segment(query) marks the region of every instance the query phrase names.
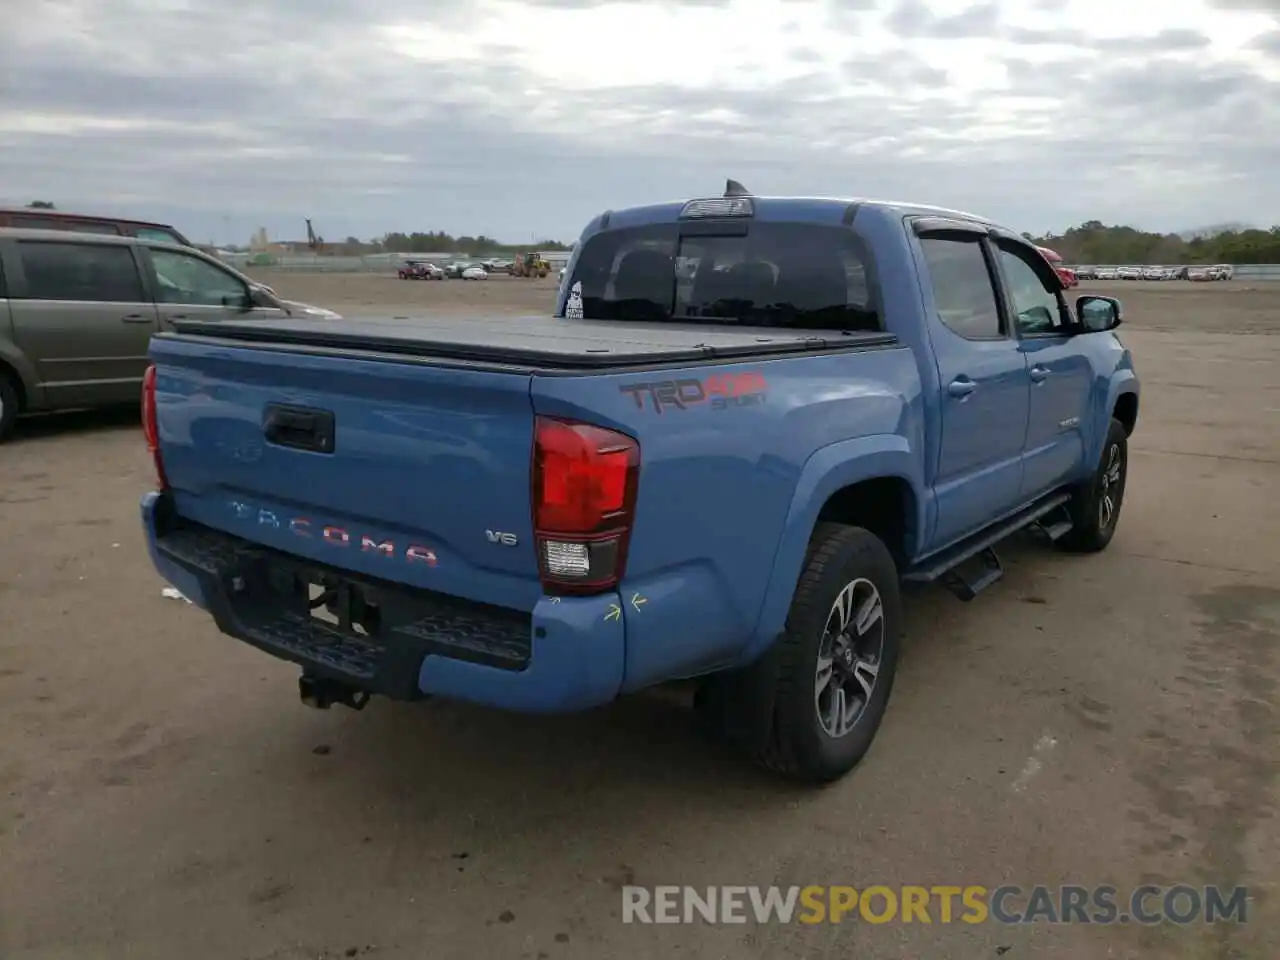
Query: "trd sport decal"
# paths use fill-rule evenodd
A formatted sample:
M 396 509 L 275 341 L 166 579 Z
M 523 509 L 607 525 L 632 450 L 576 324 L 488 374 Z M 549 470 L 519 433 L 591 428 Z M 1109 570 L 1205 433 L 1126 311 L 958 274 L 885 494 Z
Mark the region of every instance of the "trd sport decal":
M 694 378 L 630 383 L 619 385 L 620 391 L 632 396 L 637 409 L 645 409 L 647 400 L 654 412 L 660 414 L 669 406 L 682 410 L 708 403 L 712 409 L 721 410 L 733 407 L 764 404 L 767 394 L 767 385 L 764 376 L 756 371 L 735 374 L 714 375 L 704 380 Z

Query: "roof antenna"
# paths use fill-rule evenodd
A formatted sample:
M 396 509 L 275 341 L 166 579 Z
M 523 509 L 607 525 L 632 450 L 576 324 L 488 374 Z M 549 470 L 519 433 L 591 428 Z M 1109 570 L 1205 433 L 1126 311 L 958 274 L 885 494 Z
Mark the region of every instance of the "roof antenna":
M 738 181 L 731 179 L 727 179 L 724 195 L 725 198 L 740 197 L 747 197 L 751 196 L 750 191 Z

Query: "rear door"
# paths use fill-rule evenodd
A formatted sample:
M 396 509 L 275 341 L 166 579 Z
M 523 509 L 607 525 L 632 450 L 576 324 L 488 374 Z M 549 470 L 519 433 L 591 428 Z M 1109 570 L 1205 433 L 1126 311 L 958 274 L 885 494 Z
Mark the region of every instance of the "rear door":
M 157 246 L 143 247 L 163 328 L 171 328 L 175 321 L 189 319 L 202 321 L 232 319 L 278 318 L 285 315 L 279 308 L 253 306 L 248 285 L 240 276 L 220 264 L 193 252 L 181 252 Z
M 1090 362 L 1073 337 L 1075 330 L 1070 312 L 1060 290 L 1030 249 L 1011 241 L 996 241 L 997 257 L 1009 310 L 1022 353 L 1026 359 L 1030 384 L 1028 426 L 1023 473 L 1023 499 L 1029 499 L 1070 481 L 1083 459 L 1085 426 L 1092 379 Z
M 930 331 L 940 378 L 942 425 L 938 467 L 935 476 L 937 518 L 930 549 L 939 549 L 978 529 L 1019 505 L 1022 489 L 1022 457 L 1026 435 L 1029 395 L 1026 363 L 1001 308 L 991 247 L 984 236 L 973 233 L 940 233 L 919 238 L 926 273 L 930 280 L 925 290 L 930 308 Z
M 36 368 L 49 406 L 63 407 L 137 401 L 145 368 L 150 338 L 157 325 L 156 307 L 147 297 L 133 246 L 127 244 L 19 239 L 9 246 L 9 271 L 12 288 L 10 305 L 15 343 Z

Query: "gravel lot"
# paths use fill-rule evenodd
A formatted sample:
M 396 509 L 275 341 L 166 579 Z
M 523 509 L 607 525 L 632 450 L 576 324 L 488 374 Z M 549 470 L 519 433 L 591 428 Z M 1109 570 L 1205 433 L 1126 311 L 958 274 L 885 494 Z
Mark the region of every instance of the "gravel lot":
M 910 600 L 908 644 L 887 722 L 857 774 L 820 793 L 784 788 L 692 735 L 681 690 L 644 694 L 586 716 L 529 719 L 441 703 L 316 712 L 297 704 L 294 669 L 219 635 L 205 615 L 163 596 L 140 534 L 136 500 L 151 482 L 135 411 L 27 420 L 0 455 L 0 958 L 517 958 L 521 960 L 822 957 L 1264 958 L 1280 956 L 1280 821 L 1275 817 L 1280 765 L 1280 507 L 1280 285 L 1113 284 L 1127 304 L 1122 337 L 1134 348 L 1145 387 L 1124 514 L 1112 548 L 1095 558 L 1067 557 L 1021 542 L 1006 549 L 1007 579 L 969 606 L 933 589 Z M 622 884 L 1109 884 L 1180 883 L 1253 886 L 1250 924 L 1211 927 L 928 925 L 623 926 Z M 262 276 L 283 294 L 355 315 L 426 310 L 541 312 L 553 301 L 555 281 L 409 283 L 382 276 Z

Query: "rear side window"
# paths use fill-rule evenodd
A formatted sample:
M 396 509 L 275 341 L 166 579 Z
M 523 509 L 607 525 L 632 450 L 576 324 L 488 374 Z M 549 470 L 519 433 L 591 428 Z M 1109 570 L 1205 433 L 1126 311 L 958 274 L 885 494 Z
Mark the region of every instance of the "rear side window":
M 1002 322 L 991 271 L 982 244 L 975 239 L 950 239 L 927 237 L 920 241 L 927 264 L 936 308 L 941 322 L 957 334 L 968 339 L 989 339 L 1003 336 Z
M 680 235 L 677 224 L 665 224 L 606 231 L 586 241 L 569 284 L 581 283 L 582 316 L 587 319 L 639 321 L 690 321 L 821 330 L 881 330 L 874 294 L 869 252 L 858 236 L 846 228 L 793 223 L 752 222 L 745 236 Z
M 19 241 L 17 247 L 27 283 L 27 295 L 29 299 L 71 301 L 99 301 L 137 303 L 145 299 L 140 277 L 130 248 L 125 246 L 31 241 Z

